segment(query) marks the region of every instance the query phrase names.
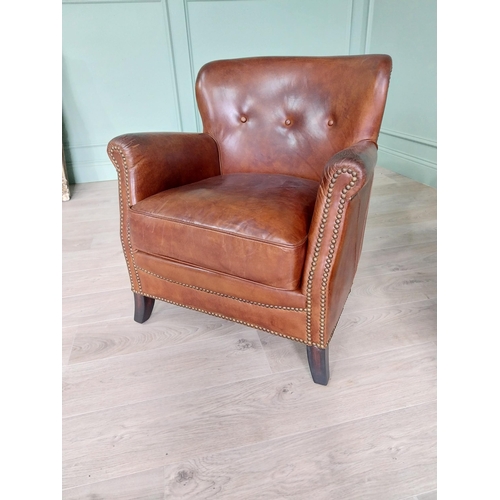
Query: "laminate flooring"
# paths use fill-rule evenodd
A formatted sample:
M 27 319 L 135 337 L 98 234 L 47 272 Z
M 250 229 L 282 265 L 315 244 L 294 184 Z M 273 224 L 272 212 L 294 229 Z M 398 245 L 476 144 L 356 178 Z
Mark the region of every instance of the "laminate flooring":
M 330 346 L 330 383 L 326 388 L 311 381 L 304 345 L 205 314 L 157 301 L 151 319 L 143 325 L 133 322 L 133 299 L 119 237 L 117 181 L 71 185 L 72 199 L 63 203 L 63 298 L 62 360 L 63 498 L 97 500 L 176 499 L 415 500 L 436 500 L 436 190 L 377 166 L 361 260 L 352 290 Z

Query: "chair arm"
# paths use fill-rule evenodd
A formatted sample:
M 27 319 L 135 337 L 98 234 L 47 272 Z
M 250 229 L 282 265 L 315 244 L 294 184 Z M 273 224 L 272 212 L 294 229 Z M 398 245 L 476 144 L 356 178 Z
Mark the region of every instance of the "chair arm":
M 207 134 L 189 133 L 141 133 L 120 135 L 109 142 L 107 152 L 119 175 L 119 182 L 123 181 L 127 198 L 127 205 L 131 206 L 145 198 L 167 189 L 190 183 L 220 174 L 218 151 L 215 140 Z
M 377 145 L 371 141 L 364 140 L 336 154 L 327 162 L 319 189 L 310 229 L 308 247 L 304 269 L 302 291 L 306 297 L 308 343 L 325 348 L 337 323 L 352 285 L 360 255 L 365 226 L 374 169 L 377 157 Z

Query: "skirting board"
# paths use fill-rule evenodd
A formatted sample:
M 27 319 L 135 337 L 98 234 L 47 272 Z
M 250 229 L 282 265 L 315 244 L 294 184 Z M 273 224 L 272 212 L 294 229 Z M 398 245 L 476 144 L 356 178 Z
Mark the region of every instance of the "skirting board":
M 393 150 L 383 146 L 379 146 L 378 157 L 377 163 L 383 167 L 410 178 L 421 183 L 432 187 L 437 188 L 437 164 L 424 159 L 409 155 L 400 151 Z
M 112 180 L 117 180 L 117 173 L 111 162 L 94 162 L 85 164 L 82 163 L 75 165 L 68 163 L 67 167 L 68 173 L 68 180 L 70 184 L 74 184 Z

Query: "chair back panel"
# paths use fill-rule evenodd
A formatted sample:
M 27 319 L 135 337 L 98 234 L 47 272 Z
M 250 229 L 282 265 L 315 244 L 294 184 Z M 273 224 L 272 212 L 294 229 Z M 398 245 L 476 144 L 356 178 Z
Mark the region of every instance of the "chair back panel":
M 196 84 L 196 96 L 205 132 L 211 135 L 218 144 L 222 174 L 242 172 L 277 173 L 317 180 L 321 179 L 325 163 L 335 153 L 361 140 L 368 139 L 376 143 L 380 129 L 392 65 L 391 58 L 385 55 L 363 55 L 331 57 L 262 57 L 214 61 L 201 67 Z

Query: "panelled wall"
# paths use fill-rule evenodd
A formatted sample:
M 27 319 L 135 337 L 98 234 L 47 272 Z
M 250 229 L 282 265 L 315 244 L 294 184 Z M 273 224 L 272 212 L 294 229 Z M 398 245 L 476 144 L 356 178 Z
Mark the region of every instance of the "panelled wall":
M 72 183 L 114 179 L 116 174 L 106 155 L 106 143 L 117 134 L 136 131 L 202 131 L 194 96 L 194 80 L 202 64 L 214 59 L 265 55 L 340 55 L 370 53 L 389 53 L 393 58 L 394 66 L 386 112 L 380 137 L 379 164 L 428 185 L 436 186 L 436 0 L 63 0 L 63 143 L 68 164 L 68 174 Z

